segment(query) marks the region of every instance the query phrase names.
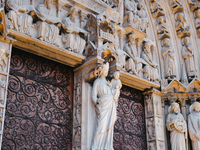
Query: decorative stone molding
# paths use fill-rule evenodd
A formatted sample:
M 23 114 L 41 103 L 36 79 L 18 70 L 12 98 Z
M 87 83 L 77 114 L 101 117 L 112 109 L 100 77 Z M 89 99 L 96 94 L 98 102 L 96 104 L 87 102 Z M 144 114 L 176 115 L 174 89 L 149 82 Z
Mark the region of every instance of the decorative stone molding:
M 165 127 L 164 124 L 164 120 L 163 116 L 164 112 L 162 107 L 161 94 L 158 90 L 154 89 L 152 89 L 143 93 L 145 98 L 145 102 L 146 118 L 147 139 L 148 144 L 148 149 L 152 149 L 163 150 L 165 149 L 164 144 L 165 146 L 164 135 L 164 131 Z
M 0 43 L 0 150 L 1 148 L 3 133 L 4 124 L 5 116 L 5 111 L 6 107 L 7 93 L 8 84 L 9 72 L 10 63 L 11 51 L 12 45 L 7 43 L 1 42 Z

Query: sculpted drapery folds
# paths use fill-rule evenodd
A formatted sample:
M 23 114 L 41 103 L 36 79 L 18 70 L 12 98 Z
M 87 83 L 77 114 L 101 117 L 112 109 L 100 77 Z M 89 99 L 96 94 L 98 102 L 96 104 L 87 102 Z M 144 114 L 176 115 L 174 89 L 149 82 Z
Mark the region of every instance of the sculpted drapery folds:
M 118 97 L 119 93 L 118 93 L 121 87 L 117 74 L 115 74 L 116 77 L 111 82 L 106 81 L 106 76 L 108 75 L 109 65 L 108 63 L 102 65 L 102 69 L 100 72 L 100 76 L 95 80 L 93 84 L 92 95 L 92 99 L 96 109 L 97 119 L 97 124 L 94 135 L 91 148 L 93 150 L 114 150 L 113 147 L 113 142 L 114 124 L 117 118 L 116 112 L 117 102 Z M 117 92 L 118 94 L 115 93 Z
M 143 75 L 144 78 L 148 80 L 158 81 L 159 79 L 158 69 L 156 68 L 158 68 L 158 64 L 153 60 L 153 57 L 151 51 L 151 46 L 149 42 L 150 41 L 145 41 L 143 45 L 143 51 L 141 53 L 141 58 L 146 62 L 142 63 L 144 64 L 143 71 L 144 74 Z
M 0 46 L 0 71 L 2 72 L 6 72 L 6 67 L 8 64 L 8 59 L 7 59 L 9 56 L 8 51 L 7 53 L 6 48 L 1 45 Z
M 185 62 L 186 69 L 188 78 L 191 78 L 196 77 L 197 71 L 196 72 L 196 67 L 194 57 L 194 51 L 191 46 L 190 39 L 190 37 L 186 37 L 182 39 L 182 46 L 183 44 L 182 51 L 182 56 Z
M 138 15 L 140 18 L 140 26 L 139 30 L 141 30 L 141 31 L 146 33 L 146 29 L 147 29 L 149 23 L 146 10 L 144 8 L 142 4 L 140 2 L 137 6 L 139 10 L 138 11 Z
M 197 32 L 197 33 L 200 38 L 200 8 L 198 8 L 198 9 L 194 11 L 195 17 L 195 25 Z
M 44 3 L 45 4 L 39 4 L 37 8 L 36 9 L 36 14 L 40 21 L 37 22 L 38 32 L 37 38 L 44 41 L 48 42 L 52 44 L 57 45 L 56 41 L 59 35 L 59 29 L 61 26 L 61 22 L 59 18 L 53 16 L 51 9 L 53 2 L 53 0 L 45 0 Z
M 184 119 L 182 114 L 180 112 L 179 104 L 175 102 L 173 102 L 169 108 L 168 111 L 169 113 L 167 117 L 167 121 L 166 125 L 168 130 L 171 132 L 170 135 L 171 149 L 174 150 L 186 150 L 186 143 L 185 141 L 187 137 L 187 125 Z
M 136 56 L 138 56 L 136 46 L 135 40 L 135 36 L 134 32 L 133 32 L 129 34 L 128 37 L 128 43 L 126 43 L 124 47 L 124 51 L 129 55 L 129 57 L 126 62 L 126 67 L 125 65 L 126 70 L 130 73 L 134 73 L 136 75 L 140 72 L 142 68 L 142 64 L 137 62 L 139 61 L 137 60 L 141 59 Z
M 174 59 L 175 61 L 175 55 L 174 50 L 170 42 L 170 39 L 169 38 L 165 38 L 162 42 L 162 48 L 163 54 L 161 55 L 163 55 L 165 67 L 164 66 L 165 70 L 165 78 L 172 79 L 175 77 L 176 77 L 176 72 L 175 63 Z
M 138 29 L 140 24 L 140 19 L 138 15 L 137 14 L 137 3 L 133 0 L 125 0 L 124 4 L 125 14 L 125 19 L 123 20 L 126 20 L 128 24 L 128 26 L 132 26 Z
M 187 22 L 183 13 L 178 13 L 176 19 L 176 29 L 177 35 L 181 37 L 185 35 L 190 35 L 189 30 L 189 24 Z
M 62 41 L 65 43 L 64 48 L 69 49 L 67 50 L 73 51 L 77 53 L 82 54 L 86 43 L 85 40 L 80 37 L 80 33 L 83 33 L 81 34 L 86 35 L 86 31 L 78 27 L 75 23 L 75 18 L 78 12 L 78 10 L 74 7 L 72 7 L 68 13 L 68 17 L 65 17 L 62 21 L 63 25 L 63 29 L 64 27 L 66 34 L 65 32 L 62 36 Z
M 29 35 L 30 35 L 30 26 L 32 25 L 33 19 L 32 17 L 35 13 L 35 8 L 31 5 L 27 5 L 23 4 L 26 2 L 23 0 L 6 0 L 6 7 L 7 11 L 9 11 L 7 15 L 9 20 L 10 20 L 11 24 L 10 24 L 9 28 L 14 29 L 17 31 L 25 33 Z
M 199 150 L 200 148 L 200 103 L 198 102 L 194 102 L 190 107 L 190 115 L 188 117 L 188 124 L 189 134 L 192 142 L 192 146 L 193 150 Z

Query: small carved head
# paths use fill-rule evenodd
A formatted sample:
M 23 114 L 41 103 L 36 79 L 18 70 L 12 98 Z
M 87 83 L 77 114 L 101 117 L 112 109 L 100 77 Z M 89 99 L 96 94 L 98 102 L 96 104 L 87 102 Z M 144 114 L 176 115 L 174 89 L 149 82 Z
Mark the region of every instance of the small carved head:
M 52 6 L 53 2 L 53 0 L 45 0 L 44 4 L 46 5 L 49 10 Z
M 136 33 L 132 32 L 129 34 L 128 35 L 129 42 L 135 42 L 135 34 Z
M 71 7 L 68 13 L 68 16 L 72 17 L 70 18 L 74 20 L 78 12 L 78 9 L 74 7 Z
M 115 79 L 119 79 L 120 75 L 118 71 L 114 72 L 113 76 L 114 76 Z
M 106 77 L 108 75 L 109 67 L 109 63 L 108 62 L 105 64 L 103 64 L 103 67 L 100 73 L 101 78 L 102 77 Z
M 184 44 L 187 48 L 190 44 L 190 37 L 186 37 L 182 39 L 183 41 L 183 46 Z
M 195 111 L 196 112 L 200 112 L 200 103 L 198 102 L 194 102 L 193 105 L 192 105 Z
M 171 104 L 171 112 L 176 114 L 180 113 L 180 108 L 178 103 L 174 102 Z
M 143 46 L 143 50 L 147 52 L 150 52 L 150 48 L 151 46 L 150 41 L 144 41 Z
M 186 21 L 184 17 L 184 14 L 183 13 L 179 13 L 177 16 L 177 20 L 182 21 L 180 22 L 185 22 Z
M 167 38 L 163 39 L 162 43 L 163 41 L 163 46 L 168 47 L 170 46 L 170 39 L 168 38 Z
M 163 24 L 161 23 L 165 22 L 165 16 L 160 16 L 157 18 L 157 21 L 159 24 Z
M 137 6 L 137 7 L 139 10 L 143 9 L 143 6 L 140 2 Z

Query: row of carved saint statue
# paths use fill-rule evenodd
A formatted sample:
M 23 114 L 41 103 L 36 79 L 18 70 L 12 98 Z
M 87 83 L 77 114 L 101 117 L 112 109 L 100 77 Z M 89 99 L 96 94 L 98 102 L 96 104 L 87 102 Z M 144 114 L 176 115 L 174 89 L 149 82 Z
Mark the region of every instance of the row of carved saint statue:
M 180 108 L 178 103 L 174 102 L 173 102 L 169 108 L 168 111 L 169 113 L 167 117 L 167 121 L 166 125 L 168 130 L 171 132 L 170 135 L 171 149 L 174 150 L 186 150 L 186 141 L 188 132 L 187 129 L 187 124 L 183 116 L 180 112 Z M 200 148 L 200 103 L 198 102 L 194 102 L 190 107 L 189 109 L 190 113 L 188 117 L 188 125 L 189 135 L 192 142 L 192 146 L 193 150 L 199 150 Z

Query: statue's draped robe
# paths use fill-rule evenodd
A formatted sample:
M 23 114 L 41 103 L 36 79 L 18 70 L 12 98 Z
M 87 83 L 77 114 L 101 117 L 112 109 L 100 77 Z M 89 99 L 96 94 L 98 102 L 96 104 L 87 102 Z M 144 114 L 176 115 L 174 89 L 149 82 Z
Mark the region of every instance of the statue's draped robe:
M 94 150 L 105 150 L 103 149 L 110 150 L 114 150 L 113 147 L 113 140 L 114 124 L 116 120 L 117 116 L 116 115 L 116 103 L 113 98 L 110 87 L 107 84 L 107 82 L 105 78 L 97 78 L 94 83 L 93 86 L 92 94 L 92 98 L 94 102 L 96 105 L 97 121 L 97 128 L 93 131 L 95 131 L 91 149 Z M 99 104 L 96 104 L 96 103 L 98 100 Z
M 177 114 L 177 115 L 173 113 L 169 113 L 171 114 L 168 114 L 167 119 L 167 127 L 169 131 L 171 131 L 170 135 L 171 149 L 172 150 L 186 150 L 185 138 L 185 134 L 180 132 L 178 130 L 177 131 L 173 125 L 170 126 L 169 124 L 173 121 L 174 121 L 179 118 L 184 120 L 183 115 L 180 113 Z
M 65 47 L 63 48 L 69 48 L 75 52 L 80 53 L 78 54 L 82 54 L 86 43 L 85 40 L 80 37 L 79 32 L 83 32 L 81 33 L 87 32 L 82 29 L 78 27 L 77 26 L 76 24 L 71 21 L 70 17 L 67 17 L 62 20 L 62 21 L 64 28 L 65 29 L 67 33 L 64 35 L 63 40 L 65 43 Z
M 40 4 L 36 9 L 36 13 L 37 17 L 42 21 L 40 21 L 36 23 L 40 25 L 39 26 L 37 38 L 43 38 L 44 41 L 54 44 L 56 44 L 57 37 L 59 36 L 59 28 L 54 24 L 61 22 L 59 18 L 53 16 L 52 11 L 45 6 L 44 4 Z M 47 23 L 46 20 L 47 19 L 51 21 L 53 22 L 51 23 Z
M 189 47 L 188 48 L 192 50 L 192 52 L 188 50 L 186 46 L 184 46 L 182 50 L 182 56 L 185 61 L 186 68 L 188 76 L 195 76 L 196 74 L 196 70 L 195 66 L 194 55 L 192 54 L 194 54 L 193 50 Z
M 196 134 L 200 135 L 200 115 L 194 112 L 188 116 L 188 126 L 190 137 L 192 142 L 192 146 L 193 150 L 199 150 L 200 148 L 200 140 L 199 140 L 193 135 Z
M 8 18 L 11 22 L 13 26 L 14 29 L 18 31 L 23 32 L 30 34 L 30 27 L 33 21 L 33 18 L 29 15 L 27 14 L 31 11 L 35 11 L 35 8 L 31 5 L 24 5 L 24 0 L 7 0 L 6 3 L 6 8 L 9 12 L 8 13 Z M 23 13 L 19 12 L 19 10 L 20 8 L 27 9 L 27 12 Z
M 158 66 L 158 65 L 154 60 L 153 62 L 151 53 L 145 53 L 144 50 L 141 54 L 141 58 L 145 60 L 146 61 L 142 64 L 145 64 L 143 71 L 148 74 L 151 78 L 155 80 L 155 79 L 159 79 L 158 69 L 151 66 L 152 65 Z
M 170 46 L 168 49 L 164 47 L 163 50 L 163 54 L 165 66 L 165 77 L 175 76 L 176 74 L 176 70 L 174 60 L 175 55 Z

